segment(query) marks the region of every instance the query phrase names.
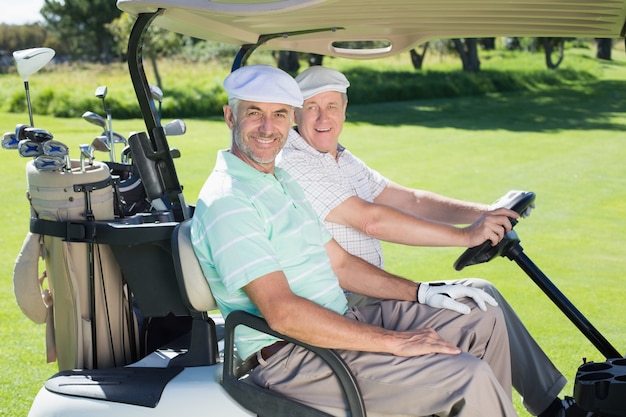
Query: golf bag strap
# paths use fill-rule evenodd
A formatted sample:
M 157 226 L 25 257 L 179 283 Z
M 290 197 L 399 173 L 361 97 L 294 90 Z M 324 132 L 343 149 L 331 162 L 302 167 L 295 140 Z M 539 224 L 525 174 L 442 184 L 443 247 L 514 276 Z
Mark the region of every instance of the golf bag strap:
M 54 221 L 35 218 L 31 218 L 30 223 L 30 231 L 37 234 L 58 237 L 62 238 L 64 241 L 77 242 L 95 242 L 96 227 L 95 224 L 91 222 L 70 221 Z

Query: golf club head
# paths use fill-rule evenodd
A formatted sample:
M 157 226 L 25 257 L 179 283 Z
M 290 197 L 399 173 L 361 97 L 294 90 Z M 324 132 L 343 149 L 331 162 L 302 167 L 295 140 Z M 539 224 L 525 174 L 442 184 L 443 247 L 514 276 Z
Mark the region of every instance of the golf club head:
M 54 140 L 50 140 L 43 143 L 43 153 L 48 156 L 65 157 L 69 155 L 69 150 L 67 146 L 63 143 L 59 141 Z
M 110 149 L 108 145 L 108 137 L 106 136 L 98 136 L 92 141 L 91 146 L 90 146 L 92 150 L 95 150 L 101 152 L 106 152 L 106 153 L 110 152 Z
M 129 164 L 130 163 L 131 155 L 131 149 L 129 145 L 126 145 L 123 149 L 121 153 L 121 163 L 125 164 Z
M 12 53 L 17 66 L 17 70 L 24 82 L 27 82 L 30 76 L 38 71 L 42 68 L 54 57 L 55 53 L 54 49 L 41 47 L 39 48 L 34 48 L 19 50 Z
M 173 159 L 179 158 L 181 157 L 181 153 L 179 149 L 177 148 L 170 148 L 170 154 Z
M 43 147 L 42 143 L 38 142 L 31 141 L 30 139 L 26 139 L 18 142 L 18 150 L 19 154 L 23 157 L 35 157 L 43 155 Z
M 53 135 L 48 131 L 40 128 L 29 127 L 24 130 L 26 138 L 32 141 L 37 142 L 44 142 L 53 139 Z
M 87 112 L 83 113 L 82 118 L 88 122 L 101 127 L 101 128 L 106 129 L 106 119 L 100 115 L 96 113 L 89 111 L 85 111 Z
M 42 155 L 35 158 L 34 163 L 36 169 L 40 171 L 57 171 L 66 168 L 66 158 L 62 157 L 45 155 Z
M 149 87 L 151 92 L 152 98 L 157 101 L 160 102 L 162 102 L 163 97 L 163 93 L 161 89 L 158 86 L 154 85 L 150 85 Z
M 116 132 L 112 132 L 111 136 L 114 144 L 117 143 L 121 143 L 125 145 L 128 143 L 126 138 L 120 134 Z M 105 133 L 102 134 L 105 135 Z
M 95 95 L 96 97 L 100 99 L 104 99 L 106 97 L 107 93 L 107 86 L 99 86 L 96 88 Z
M 186 125 L 184 121 L 180 119 L 176 119 L 168 123 L 163 127 L 166 134 L 168 136 L 183 135 L 186 131 Z
M 16 137 L 14 132 L 5 132 L 2 138 L 2 148 L 5 149 L 18 149 L 19 145 L 19 142 Z
M 93 159 L 93 155 L 91 152 L 91 146 L 88 144 L 80 144 L 79 147 L 80 152 L 82 156 L 89 159 Z
M 27 139 L 25 132 L 26 129 L 32 127 L 32 126 L 24 124 L 17 124 L 16 127 L 15 131 L 15 135 L 18 141 L 22 140 Z

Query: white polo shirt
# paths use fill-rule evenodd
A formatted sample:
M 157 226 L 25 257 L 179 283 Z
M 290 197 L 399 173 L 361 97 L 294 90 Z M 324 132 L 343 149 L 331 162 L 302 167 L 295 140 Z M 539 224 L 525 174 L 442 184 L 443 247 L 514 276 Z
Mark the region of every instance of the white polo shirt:
M 307 198 L 334 238 L 346 251 L 365 260 L 374 265 L 383 268 L 384 264 L 381 244 L 379 240 L 363 234 L 347 226 L 330 222 L 324 220 L 330 211 L 350 197 L 356 196 L 371 203 L 383 190 L 387 185 L 389 180 L 374 170 L 370 168 L 362 161 L 338 144 L 337 160 L 329 153 L 319 152 L 311 146 L 300 136 L 296 130 L 291 129 L 287 142 L 277 159 L 277 165 L 287 171 L 302 187 Z

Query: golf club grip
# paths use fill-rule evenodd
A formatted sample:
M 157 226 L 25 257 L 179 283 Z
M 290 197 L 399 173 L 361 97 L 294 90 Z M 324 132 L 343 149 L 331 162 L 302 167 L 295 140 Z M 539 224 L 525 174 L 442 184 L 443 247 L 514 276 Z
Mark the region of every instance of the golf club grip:
M 158 171 L 156 168 L 156 161 L 149 157 L 148 153 L 153 154 L 152 147 L 148 135 L 144 132 L 140 132 L 134 134 L 129 137 L 128 141 L 133 157 L 133 162 L 137 167 L 146 193 L 149 200 L 154 200 L 163 197 L 165 193 L 164 187 L 159 177 Z

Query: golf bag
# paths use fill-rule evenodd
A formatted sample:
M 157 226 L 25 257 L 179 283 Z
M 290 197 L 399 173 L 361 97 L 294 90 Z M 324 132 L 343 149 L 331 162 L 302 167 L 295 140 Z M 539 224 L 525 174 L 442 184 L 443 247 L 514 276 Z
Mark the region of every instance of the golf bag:
M 137 359 L 138 343 L 137 321 L 131 303 L 131 297 L 120 268 L 109 246 L 94 242 L 86 232 L 90 222 L 114 219 L 114 201 L 113 182 L 107 165 L 96 161 L 82 171 L 77 161 L 72 161 L 72 170 L 38 171 L 32 162 L 27 163 L 28 197 L 31 207 L 31 232 L 27 235 L 21 252 L 16 261 L 13 279 L 16 299 L 24 314 L 37 323 L 47 322 L 46 340 L 48 361 L 57 360 L 59 370 L 106 368 L 125 365 Z M 40 257 L 45 263 L 45 273 L 39 274 Z

